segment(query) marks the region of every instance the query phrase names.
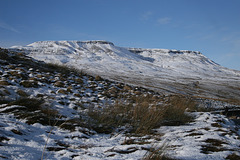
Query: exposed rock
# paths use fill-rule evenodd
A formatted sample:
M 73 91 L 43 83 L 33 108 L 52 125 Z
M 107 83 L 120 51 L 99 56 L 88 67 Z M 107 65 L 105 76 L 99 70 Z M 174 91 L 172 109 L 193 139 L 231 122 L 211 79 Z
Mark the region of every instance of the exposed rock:
M 81 41 L 83 42 L 79 41 L 80 43 L 93 44 L 106 44 L 115 45 L 111 42 L 106 41 L 102 40 L 96 40 L 92 41 Z
M 33 80 L 24 80 L 20 82 L 20 86 L 21 85 L 27 88 L 33 87 L 36 88 L 38 87 L 38 82 Z
M 135 91 L 136 96 L 137 95 L 141 95 L 141 91 Z
M 15 69 L 15 66 L 13 65 L 8 65 L 7 67 L 10 69 Z
M 10 93 L 7 89 L 3 88 L 0 88 L 0 96 L 3 96 L 10 95 Z
M 73 87 L 72 86 L 68 86 L 67 89 L 68 92 L 72 93 L 72 92 Z
M 18 78 L 21 78 L 23 80 L 27 80 L 29 77 L 27 74 L 23 73 L 19 73 L 15 76 Z
M 27 93 L 20 89 L 18 89 L 16 93 L 21 96 L 24 97 L 28 97 L 29 95 Z
M 79 93 L 75 93 L 74 96 L 78 97 L 82 97 Z
M 75 81 L 76 83 L 81 84 L 83 83 L 83 80 L 80 78 L 76 78 Z
M 95 78 L 96 81 L 100 81 L 103 80 L 101 76 L 97 75 Z
M 54 86 L 59 87 L 64 87 L 65 85 L 62 81 L 58 81 L 54 83 Z
M 5 80 L 0 80 L 0 85 L 6 85 L 6 86 L 11 84 L 7 81 Z
M 67 90 L 63 89 L 59 89 L 58 91 L 57 89 L 57 94 L 68 94 L 69 92 Z
M 39 78 L 43 78 L 43 75 L 41 74 L 39 74 L 35 77 Z
M 31 77 L 27 80 L 33 81 L 37 81 L 37 78 L 33 77 Z
M 126 85 L 122 88 L 127 91 L 131 90 L 131 87 L 127 85 Z
M 17 76 L 18 74 L 18 72 L 14 70 L 10 71 L 9 74 L 13 76 Z

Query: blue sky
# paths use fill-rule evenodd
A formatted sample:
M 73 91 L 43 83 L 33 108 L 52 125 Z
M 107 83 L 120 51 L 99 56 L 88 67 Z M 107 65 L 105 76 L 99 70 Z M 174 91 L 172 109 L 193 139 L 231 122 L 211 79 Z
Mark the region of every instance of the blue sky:
M 107 40 L 113 42 L 116 46 L 128 47 L 151 48 L 159 48 L 185 50 L 195 50 L 200 51 L 205 55 L 216 62 L 226 67 L 240 70 L 240 0 L 0 0 L 0 47 L 9 47 L 15 45 L 26 45 L 35 41 L 52 40 Z

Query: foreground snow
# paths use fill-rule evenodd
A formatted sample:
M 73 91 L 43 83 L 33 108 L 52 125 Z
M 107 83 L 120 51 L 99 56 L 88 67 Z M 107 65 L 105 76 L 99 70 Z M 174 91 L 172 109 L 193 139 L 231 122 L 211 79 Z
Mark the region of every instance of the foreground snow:
M 196 159 L 200 160 L 205 159 L 214 159 L 219 160 L 224 159 L 230 154 L 234 153 L 238 154 L 240 153 L 239 146 L 240 142 L 239 135 L 240 131 L 239 127 L 235 129 L 236 125 L 224 116 L 220 115 L 216 115 L 209 113 L 197 113 L 197 117 L 195 121 L 189 125 L 176 127 L 162 127 L 157 131 L 160 133 L 166 133 L 162 138 L 168 143 L 170 151 L 167 151 L 167 154 L 174 155 L 174 157 L 178 159 L 191 160 Z
M 226 117 L 219 115 L 215 115 L 208 113 L 196 113 L 197 118 L 196 121 L 190 124 L 182 126 L 162 127 L 156 130 L 159 132 L 155 136 L 133 137 L 127 137 L 121 133 L 112 135 L 104 134 L 94 134 L 89 136 L 77 131 L 72 132 L 55 127 L 40 125 L 42 124 L 27 125 L 24 121 L 15 119 L 14 116 L 1 114 L 0 119 L 0 126 L 1 137 L 6 137 L 0 144 L 1 144 L 0 148 L 1 158 L 20 159 L 24 160 L 35 159 L 39 159 L 43 153 L 46 159 L 99 159 L 133 159 L 131 160 L 141 159 L 147 153 L 146 149 L 153 147 L 158 148 L 165 144 L 164 154 L 178 159 L 189 160 L 197 160 L 208 159 L 221 160 L 234 153 L 240 156 L 239 147 L 240 141 L 239 137 L 240 131 L 233 122 L 228 120 Z M 130 139 L 136 142 L 139 141 L 145 143 L 126 144 Z M 47 149 L 44 150 L 45 144 Z

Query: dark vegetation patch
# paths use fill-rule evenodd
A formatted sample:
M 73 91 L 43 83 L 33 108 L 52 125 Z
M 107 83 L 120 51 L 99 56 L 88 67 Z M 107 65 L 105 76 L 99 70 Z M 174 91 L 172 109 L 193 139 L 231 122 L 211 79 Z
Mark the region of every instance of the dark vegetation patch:
M 4 141 L 8 141 L 10 140 L 6 137 L 2 136 L 0 136 L 0 142 Z
M 8 159 L 9 158 L 1 155 L 0 154 L 0 158 Z
M 15 118 L 24 119 L 28 120 L 25 122 L 28 124 L 30 124 L 39 123 L 45 125 L 51 125 L 55 124 L 56 118 L 60 116 L 59 115 L 57 111 L 52 109 L 48 106 L 44 106 L 44 100 L 40 99 L 32 98 L 21 98 L 14 101 L 9 102 L 5 107 L 6 109 L 1 112 L 6 113 L 12 113 L 17 117 Z
M 7 54 L 10 52 L 6 49 L 4 49 L 0 48 L 0 59 L 4 60 L 8 60 L 9 59 L 9 55 Z
M 41 109 L 41 105 L 45 102 L 41 99 L 31 98 L 22 98 L 18 99 L 9 103 L 8 102 L 8 106 L 14 105 L 25 106 L 27 111 L 35 111 Z
M 205 134 L 202 133 L 191 133 L 187 135 L 185 136 L 200 136 Z
M 15 129 L 10 130 L 15 134 L 22 135 L 24 134 L 22 132 Z
M 130 147 L 124 150 L 118 149 L 114 149 L 114 148 L 107 151 L 110 152 L 115 152 L 121 154 L 127 154 L 132 153 L 138 150 L 136 147 Z
M 228 144 L 227 143 L 217 139 L 210 139 L 212 138 L 205 140 L 204 142 L 208 143 L 207 144 L 202 146 L 201 151 L 201 153 L 207 154 L 211 154 L 213 152 L 221 152 L 227 150 L 221 146 L 224 144 Z
M 212 123 L 211 125 L 212 127 L 221 128 L 222 127 L 221 124 L 220 124 L 216 122 L 217 123 Z
M 47 150 L 50 151 L 60 151 L 66 149 L 63 147 L 47 147 Z
M 10 102 L 12 102 L 6 99 L 0 99 L 0 104 L 6 104 Z
M 218 147 L 210 145 L 203 145 L 201 149 L 201 153 L 207 154 L 211 154 L 213 152 L 221 152 L 227 150 L 224 148 Z
M 214 146 L 222 146 L 222 144 L 227 144 L 227 143 L 217 139 L 212 139 L 210 138 L 204 141 L 204 142 L 208 143 Z
M 226 157 L 226 160 L 239 160 L 240 158 L 240 156 L 234 153 L 229 155 Z
M 61 141 L 58 141 L 55 143 L 59 146 L 66 148 L 70 147 L 70 145 L 65 143 Z
M 61 122 L 58 124 L 57 124 L 60 128 L 71 131 L 76 131 L 76 128 L 78 128 L 78 132 L 79 131 L 87 135 L 91 135 L 93 133 L 91 132 L 90 131 L 80 127 L 90 128 L 89 127 L 86 120 L 85 120 L 78 118 L 74 118 L 72 119 L 67 120 L 63 121 L 59 121 Z

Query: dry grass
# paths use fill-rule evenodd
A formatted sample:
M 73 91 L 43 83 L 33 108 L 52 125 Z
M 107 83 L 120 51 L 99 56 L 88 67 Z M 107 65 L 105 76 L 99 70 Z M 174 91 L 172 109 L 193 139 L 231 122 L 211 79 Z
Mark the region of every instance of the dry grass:
M 144 156 L 142 160 L 176 160 L 167 155 L 167 152 L 166 154 L 168 147 L 169 149 L 169 144 L 165 142 L 166 143 L 164 143 L 159 147 L 152 147 Z
M 193 120 L 193 117 L 186 113 L 186 109 L 187 111 L 191 111 L 195 110 L 197 105 L 195 101 L 190 97 L 176 96 L 176 95 L 174 96 L 170 96 L 167 100 L 165 108 L 164 121 L 165 119 L 165 125 L 173 125 L 173 126 L 177 125 L 181 125 L 189 122 Z
M 113 106 L 109 106 L 100 111 L 98 110 L 90 110 L 89 115 L 91 117 L 95 120 L 94 123 L 98 125 L 93 127 L 97 132 L 110 133 L 116 129 L 117 127 L 124 126 L 128 126 L 128 130 L 133 133 L 140 134 L 149 134 L 153 128 L 159 127 L 162 120 L 164 111 L 164 109 L 159 105 L 150 105 L 150 100 L 149 102 L 146 98 L 144 101 L 142 97 L 139 97 L 134 100 L 135 102 L 136 103 L 123 104 L 125 103 L 118 102 Z
M 110 133 L 119 127 L 124 126 L 126 127 L 126 131 L 136 134 L 151 134 L 154 128 L 160 127 L 162 125 L 179 125 L 184 124 L 191 121 L 194 118 L 186 113 L 186 109 L 195 107 L 195 103 L 190 99 L 182 97 L 174 96 L 166 100 L 167 101 L 163 104 L 161 99 L 157 99 L 150 95 L 146 96 L 142 96 L 132 97 L 131 103 L 119 101 L 114 104 L 116 105 L 106 107 L 100 110 L 98 109 L 89 109 L 88 115 L 93 119 L 90 122 L 90 126 L 96 131 L 100 133 Z
M 82 73 L 84 72 L 75 68 L 64 65 L 58 64 L 48 63 L 44 63 L 43 68 L 42 68 L 44 72 L 57 72 L 62 74 L 66 76 L 70 74 L 70 73 L 74 73 L 76 75 L 85 75 L 85 73 Z

